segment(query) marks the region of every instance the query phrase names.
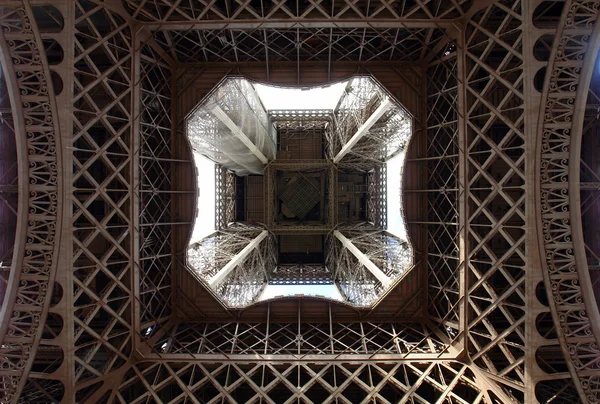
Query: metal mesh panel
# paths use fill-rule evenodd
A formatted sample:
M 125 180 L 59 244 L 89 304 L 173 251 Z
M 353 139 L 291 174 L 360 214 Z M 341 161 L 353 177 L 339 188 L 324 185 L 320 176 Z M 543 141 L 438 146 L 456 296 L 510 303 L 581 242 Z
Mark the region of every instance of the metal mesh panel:
M 307 180 L 303 178 L 298 178 L 291 184 L 289 184 L 285 191 L 281 194 L 280 198 L 284 203 L 286 208 L 298 218 L 303 219 L 320 200 L 319 190 L 318 190 Z

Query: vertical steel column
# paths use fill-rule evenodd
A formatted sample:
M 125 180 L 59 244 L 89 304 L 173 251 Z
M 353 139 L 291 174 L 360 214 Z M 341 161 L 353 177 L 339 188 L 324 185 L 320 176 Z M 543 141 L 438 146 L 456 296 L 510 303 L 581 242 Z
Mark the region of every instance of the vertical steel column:
M 467 112 L 466 97 L 466 54 L 465 29 L 458 31 L 456 40 L 457 68 L 458 106 L 457 112 L 458 128 L 458 163 L 459 169 L 457 185 L 458 191 L 458 202 L 459 264 L 459 293 L 460 297 L 459 308 L 459 335 L 457 349 L 466 353 L 468 341 L 467 334 L 469 317 L 468 302 L 468 289 L 469 257 L 470 253 L 469 244 L 469 187 L 467 158 L 469 151 L 469 145 L 466 116 Z

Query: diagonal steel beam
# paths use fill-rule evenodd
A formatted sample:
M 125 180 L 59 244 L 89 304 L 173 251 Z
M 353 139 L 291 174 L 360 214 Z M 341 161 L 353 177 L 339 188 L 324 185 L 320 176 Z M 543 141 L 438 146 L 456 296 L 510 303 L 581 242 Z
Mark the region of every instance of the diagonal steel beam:
M 392 103 L 389 98 L 386 98 L 377 109 L 365 122 L 356 132 L 352 137 L 342 148 L 338 154 L 334 157 L 334 163 L 339 163 L 344 156 L 357 144 L 377 121 L 392 105 Z
M 264 230 L 254 239 L 228 262 L 219 272 L 209 279 L 208 283 L 212 286 L 217 284 L 223 281 L 228 274 L 232 272 L 235 267 L 244 261 L 253 250 L 259 246 L 262 241 L 266 238 L 268 234 L 268 230 Z
M 378 267 L 362 252 L 348 239 L 340 232 L 336 229 L 334 232 L 335 237 L 364 265 L 382 284 L 385 287 L 389 286 L 391 279 Z
M 211 111 L 222 123 L 226 125 L 239 140 L 264 164 L 268 164 L 268 160 L 266 156 L 261 152 L 247 136 L 229 117 L 219 106 L 214 106 Z

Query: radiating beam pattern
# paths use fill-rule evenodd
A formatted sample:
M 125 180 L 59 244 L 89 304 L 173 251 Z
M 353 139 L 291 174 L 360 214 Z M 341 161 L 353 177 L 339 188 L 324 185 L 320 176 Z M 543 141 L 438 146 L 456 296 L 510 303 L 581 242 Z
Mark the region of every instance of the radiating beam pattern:
M 2 85 L 0 109 L 2 124 L 17 140 L 18 186 L 0 170 L 0 203 L 19 218 L 12 257 L 0 260 L 0 402 L 196 403 L 219 402 L 570 403 L 600 401 L 598 285 L 598 253 L 594 222 L 599 180 L 596 159 L 599 91 L 593 79 L 600 37 L 600 3 L 594 0 L 528 1 L 421 0 L 229 2 L 153 0 L 56 0 L 52 1 L 10 0 L 0 6 Z M 356 173 L 364 180 L 359 187 L 366 201 L 360 224 L 339 223 L 335 205 L 329 219 L 311 227 L 293 222 L 286 235 L 304 232 L 322 237 L 325 264 L 277 265 L 279 228 L 236 223 L 237 174 L 278 170 L 269 117 L 242 79 L 221 80 L 233 73 L 280 85 L 315 85 L 372 73 L 375 79 L 353 78 L 335 112 L 321 112 L 318 125 L 308 126 L 302 112 L 272 114 L 280 130 L 323 131 L 329 195 L 336 195 L 338 174 Z M 187 248 L 185 238 L 193 205 L 181 202 L 198 196 L 186 180 L 194 176 L 183 117 L 199 101 L 181 89 L 181 82 L 191 78 L 233 86 L 207 95 L 212 104 L 194 124 L 203 138 L 194 146 L 216 161 L 217 194 L 215 233 Z M 407 191 L 418 195 L 407 229 L 419 251 L 385 230 L 385 161 L 407 148 Z M 298 295 L 259 302 L 264 285 L 306 282 L 335 284 L 345 302 Z M 279 194 L 271 181 L 264 188 L 273 222 Z M 202 308 L 183 297 L 181 280 L 191 279 Z M 402 296 L 403 279 L 418 284 L 417 293 Z M 401 98 L 404 90 L 410 95 L 405 110 L 385 102 Z M 253 165 L 239 164 L 239 150 Z M 416 133 L 408 148 L 406 131 Z M 294 165 L 297 172 L 315 163 Z

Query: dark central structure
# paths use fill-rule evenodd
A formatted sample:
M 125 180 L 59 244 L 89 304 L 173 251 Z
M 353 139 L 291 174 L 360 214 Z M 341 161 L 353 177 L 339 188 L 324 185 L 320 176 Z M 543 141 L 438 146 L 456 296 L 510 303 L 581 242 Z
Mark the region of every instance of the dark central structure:
M 276 234 L 282 234 L 299 231 L 325 234 L 333 228 L 337 222 L 336 207 L 338 190 L 336 186 L 338 173 L 336 168 L 329 160 L 282 160 L 273 161 L 265 170 L 266 180 L 266 192 L 265 196 L 266 216 L 266 225 Z
M 279 200 L 281 201 L 280 210 L 278 216 L 278 220 L 292 219 L 296 218 L 302 220 L 308 215 L 319 202 L 321 198 L 320 191 L 320 181 L 310 180 L 313 178 L 309 178 L 299 173 L 284 173 L 280 181 L 283 189 L 281 193 L 278 192 Z M 312 212 L 310 219 L 316 214 L 318 214 L 320 209 L 325 209 L 324 204 L 317 208 L 317 212 Z

